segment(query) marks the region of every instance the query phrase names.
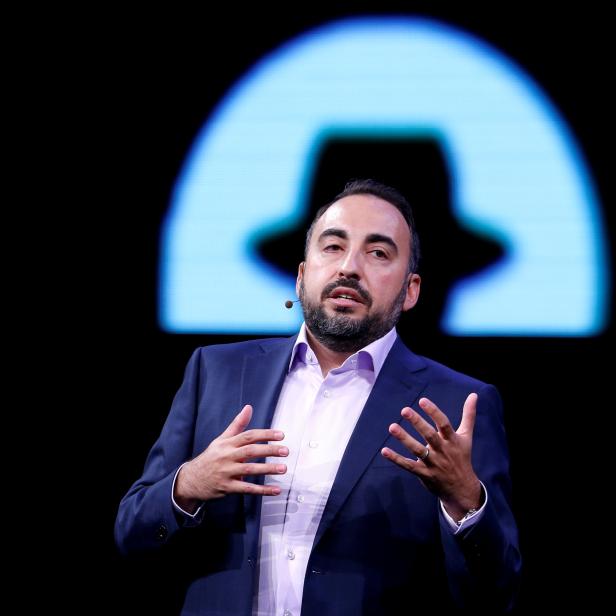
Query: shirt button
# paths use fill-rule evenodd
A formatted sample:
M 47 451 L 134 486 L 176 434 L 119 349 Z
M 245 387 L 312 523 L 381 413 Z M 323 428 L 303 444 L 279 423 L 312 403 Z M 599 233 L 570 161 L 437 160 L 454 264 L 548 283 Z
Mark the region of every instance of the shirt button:
M 303 503 L 305 499 L 305 497 L 301 494 L 297 496 L 297 500 L 299 503 Z
M 331 392 L 329 390 L 325 390 L 323 393 L 324 397 L 328 398 L 331 397 Z
M 317 448 L 319 444 L 317 441 L 311 440 L 309 443 L 309 447 L 312 448 Z
M 289 560 L 291 560 L 295 559 L 295 553 L 292 551 L 294 550 L 289 549 L 287 553 L 287 556 Z
M 290 610 L 286 610 L 286 608 L 283 613 L 283 616 L 292 616 L 292 612 Z

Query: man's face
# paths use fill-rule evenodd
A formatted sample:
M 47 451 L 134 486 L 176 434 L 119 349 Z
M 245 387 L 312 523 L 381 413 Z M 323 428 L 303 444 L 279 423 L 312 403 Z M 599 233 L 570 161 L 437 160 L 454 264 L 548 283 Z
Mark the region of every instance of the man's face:
M 401 213 L 391 204 L 373 195 L 354 195 L 343 198 L 332 205 L 318 221 L 314 228 L 305 262 L 300 265 L 296 286 L 297 293 L 301 300 L 308 329 L 320 341 L 332 350 L 355 351 L 383 335 L 396 324 L 401 312 L 414 306 L 419 295 L 420 279 L 417 274 L 408 274 L 410 251 L 410 231 Z

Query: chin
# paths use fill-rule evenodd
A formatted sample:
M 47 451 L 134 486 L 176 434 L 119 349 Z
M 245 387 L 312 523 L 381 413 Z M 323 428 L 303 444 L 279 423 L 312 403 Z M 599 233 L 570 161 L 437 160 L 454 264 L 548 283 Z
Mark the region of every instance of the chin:
M 353 314 L 354 310 L 349 307 L 339 306 L 334 308 L 334 312 L 340 314 Z

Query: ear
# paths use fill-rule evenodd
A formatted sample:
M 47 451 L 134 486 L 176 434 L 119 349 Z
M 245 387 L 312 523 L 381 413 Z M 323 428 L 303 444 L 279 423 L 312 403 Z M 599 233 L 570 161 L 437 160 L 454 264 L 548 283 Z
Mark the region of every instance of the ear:
M 403 311 L 407 311 L 414 307 L 418 300 L 420 292 L 421 277 L 417 274 L 413 273 L 409 275 L 407 291 L 404 303 L 402 309 Z
M 300 295 L 300 288 L 301 282 L 303 279 L 305 267 L 305 262 L 303 261 L 299 264 L 298 268 L 298 272 L 296 280 L 296 294 L 298 298 Z

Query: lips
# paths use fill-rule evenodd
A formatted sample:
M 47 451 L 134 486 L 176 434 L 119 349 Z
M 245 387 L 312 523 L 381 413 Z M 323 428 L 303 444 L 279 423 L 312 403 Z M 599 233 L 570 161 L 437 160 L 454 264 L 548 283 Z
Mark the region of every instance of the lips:
M 328 297 L 334 299 L 344 299 L 356 302 L 361 304 L 365 303 L 362 297 L 354 290 L 347 287 L 338 287 L 330 293 Z

